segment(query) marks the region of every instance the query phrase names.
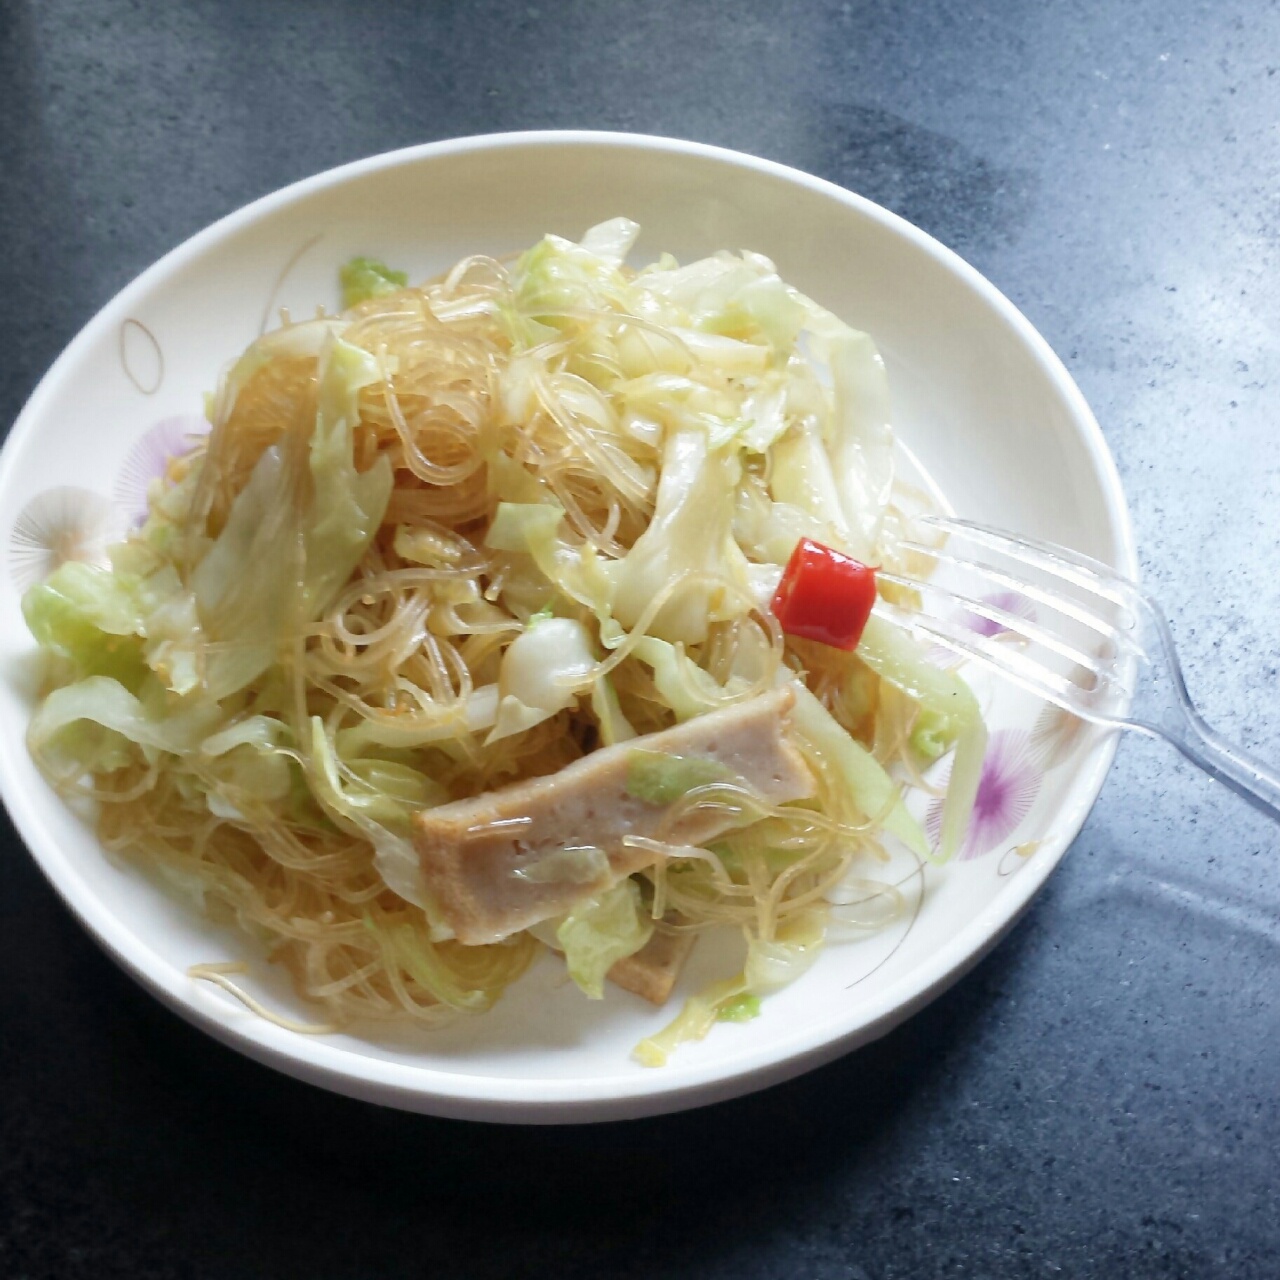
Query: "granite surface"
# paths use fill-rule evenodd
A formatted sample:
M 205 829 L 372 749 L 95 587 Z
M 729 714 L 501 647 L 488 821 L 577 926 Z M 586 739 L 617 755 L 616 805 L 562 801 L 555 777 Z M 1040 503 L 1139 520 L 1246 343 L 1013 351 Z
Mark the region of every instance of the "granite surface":
M 1276 829 L 1156 743 L 1128 740 L 1076 847 L 1017 930 L 968 978 L 883 1042 L 763 1095 L 677 1117 L 588 1129 L 528 1130 L 440 1122 L 372 1109 L 287 1081 L 211 1043 L 160 1008 L 106 961 L 66 913 L 0 818 L 0 1276 L 13 1277 L 623 1277 L 814 1278 L 1273 1276 L 1280 1274 L 1280 1016 L 1276 993 L 1280 907 Z M 1280 574 L 1280 6 L 1260 0 L 942 0 L 612 4 L 278 0 L 0 0 L 0 423 L 8 424 L 48 363 L 96 308 L 158 255 L 221 214 L 283 183 L 369 152 L 447 136 L 516 128 L 588 126 L 680 135 L 752 151 L 827 176 L 895 209 L 965 255 L 1021 307 L 1065 360 L 1099 417 L 1128 489 L 1146 577 L 1169 609 L 1193 690 L 1222 729 L 1280 762 Z

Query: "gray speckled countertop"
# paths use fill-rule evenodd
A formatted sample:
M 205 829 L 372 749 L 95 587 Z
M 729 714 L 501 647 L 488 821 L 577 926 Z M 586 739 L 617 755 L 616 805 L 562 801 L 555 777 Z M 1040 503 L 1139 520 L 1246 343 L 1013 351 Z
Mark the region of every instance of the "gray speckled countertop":
M 1157 744 L 1129 739 L 1074 850 L 1015 932 L 970 976 L 885 1041 L 769 1093 L 684 1116 L 583 1130 L 519 1130 L 440 1122 L 377 1110 L 293 1084 L 214 1045 L 164 1011 L 110 965 L 60 906 L 5 822 L 0 832 L 0 1273 L 6 1277 L 504 1277 L 811 1277 L 815 1280 L 924 1280 L 937 1276 L 1274 1276 L 1280 1273 L 1280 1015 L 1276 1001 L 1280 903 L 1277 830 Z M 10 421 L 48 363 L 100 304 L 161 253 L 223 213 L 281 184 L 363 154 L 429 139 L 512 128 L 589 126 L 681 135 L 751 151 L 827 176 L 900 212 L 966 256 L 1020 306 L 1063 357 L 1099 417 L 1128 489 L 1146 577 L 1170 612 L 1193 690 L 1220 728 L 1280 762 L 1280 431 L 1280 5 L 1262 0 L 1061 0 L 651 4 L 248 0 L 0 0 L 0 244 L 4 245 L 0 422 Z

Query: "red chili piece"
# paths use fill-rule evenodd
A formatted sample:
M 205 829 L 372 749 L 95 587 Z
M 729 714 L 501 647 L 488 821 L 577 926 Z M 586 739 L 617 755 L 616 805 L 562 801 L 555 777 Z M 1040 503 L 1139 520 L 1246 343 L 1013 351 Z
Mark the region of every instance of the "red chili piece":
M 772 602 L 772 609 L 785 633 L 810 639 L 847 651 L 856 648 L 876 599 L 875 570 L 839 551 L 807 538 L 802 538 L 792 553 Z

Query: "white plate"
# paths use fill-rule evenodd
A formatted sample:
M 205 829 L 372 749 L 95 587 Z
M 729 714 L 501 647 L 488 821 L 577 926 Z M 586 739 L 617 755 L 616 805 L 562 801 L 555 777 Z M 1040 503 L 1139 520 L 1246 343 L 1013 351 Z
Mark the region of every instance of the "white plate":
M 0 508 L 8 525 L 24 510 L 0 576 L 0 791 L 22 837 L 61 896 L 112 956 L 180 1015 L 248 1055 L 300 1078 L 371 1101 L 449 1116 L 535 1122 L 637 1117 L 726 1098 L 794 1075 L 883 1034 L 955 980 L 1001 937 L 1058 862 L 1098 794 L 1114 748 L 1099 735 L 1065 743 L 1045 721 L 1034 744 L 1028 736 L 1036 710 L 988 692 L 1005 784 L 1035 802 L 1016 829 L 928 879 L 899 924 L 872 938 L 830 947 L 804 978 L 768 1000 L 755 1022 L 719 1025 L 705 1042 L 682 1048 L 661 1071 L 636 1066 L 628 1051 L 671 1017 L 618 990 L 593 1003 L 565 984 L 548 956 L 491 1013 L 430 1035 L 308 1037 L 283 1031 L 187 976 L 189 964 L 249 954 L 243 941 L 204 922 L 143 877 L 106 859 L 91 831 L 43 783 L 24 750 L 24 730 L 32 708 L 32 645 L 19 612 L 24 530 L 69 506 L 112 523 L 136 497 L 138 471 L 173 428 L 155 424 L 201 414 L 201 394 L 281 305 L 298 317 L 337 303 L 336 267 L 354 253 L 374 254 L 423 278 L 474 252 L 515 252 L 550 230 L 574 238 L 595 222 L 622 213 L 642 223 L 641 257 L 669 250 L 683 261 L 722 248 L 753 248 L 774 258 L 783 277 L 877 339 L 888 367 L 898 430 L 961 513 L 1070 545 L 1133 572 L 1136 560 L 1119 480 L 1097 425 L 1061 363 L 1018 311 L 971 267 L 905 221 L 840 188 L 776 164 L 687 142 L 597 133 L 530 133 L 448 141 L 356 162 L 275 193 L 215 224 L 162 259 L 107 305 L 69 346 L 31 397 L 0 455 Z M 700 947 L 678 995 L 695 989 L 731 962 L 714 947 Z M 286 985 L 259 963 L 257 989 L 286 1009 L 298 1009 Z M 1012 849 L 1039 840 L 1029 856 Z

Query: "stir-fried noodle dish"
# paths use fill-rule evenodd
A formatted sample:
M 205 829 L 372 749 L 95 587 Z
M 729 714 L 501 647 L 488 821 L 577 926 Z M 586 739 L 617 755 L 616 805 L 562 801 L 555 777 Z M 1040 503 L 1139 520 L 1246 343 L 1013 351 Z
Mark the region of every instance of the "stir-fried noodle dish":
M 548 948 L 588 998 L 616 985 L 662 1004 L 700 932 L 732 930 L 746 941 L 742 969 L 692 997 L 669 1028 L 637 1051 L 650 1064 L 721 1019 L 754 1017 L 763 996 L 799 975 L 821 947 L 840 904 L 892 898 L 886 849 L 943 859 L 956 849 L 969 817 L 986 735 L 975 699 L 961 679 L 873 606 L 878 598 L 912 599 L 874 571 L 918 569 L 902 546 L 922 498 L 896 479 L 884 368 L 872 341 L 784 283 L 769 260 L 750 251 L 628 268 L 636 225 L 615 218 L 574 243 L 551 235 L 512 261 L 476 256 L 418 288 L 373 259 L 343 267 L 344 311 L 268 331 L 227 368 L 205 408 L 211 425 L 150 489 L 148 517 L 98 565 L 69 561 L 26 594 L 23 611 L 48 660 L 48 683 L 29 730 L 30 751 L 57 789 L 90 800 L 105 848 L 148 869 L 214 919 L 252 934 L 317 1014 L 301 1025 L 263 1008 L 216 964 L 195 969 L 284 1023 L 307 1031 L 486 1010 Z M 934 847 L 903 799 L 943 754 L 955 753 Z

